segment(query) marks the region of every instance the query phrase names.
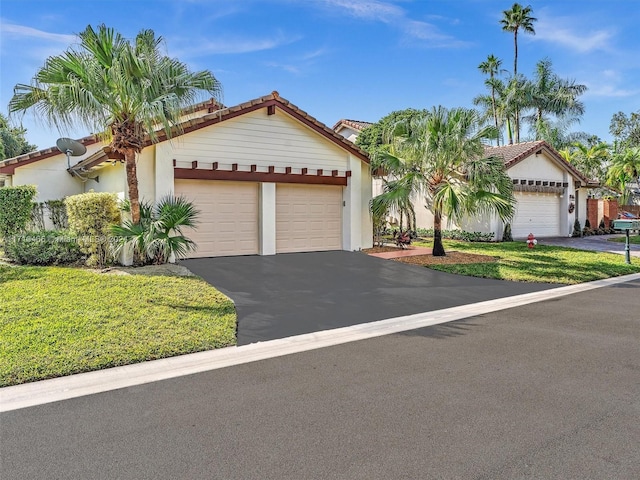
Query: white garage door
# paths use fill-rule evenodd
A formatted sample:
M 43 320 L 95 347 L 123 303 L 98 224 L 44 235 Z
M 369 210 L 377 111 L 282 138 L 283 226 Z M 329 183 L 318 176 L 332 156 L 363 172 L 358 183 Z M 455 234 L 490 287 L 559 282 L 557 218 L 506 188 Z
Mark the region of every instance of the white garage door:
M 532 233 L 537 237 L 560 236 L 560 198 L 558 194 L 540 193 L 515 192 L 515 196 L 517 201 L 516 212 L 512 224 L 512 234 L 514 238 L 523 238 Z
M 258 184 L 249 182 L 236 182 L 175 179 L 175 194 L 184 196 L 193 202 L 200 212 L 197 230 L 185 229 L 185 235 L 197 243 L 197 250 L 189 256 L 194 257 L 223 256 L 257 254 L 259 250 L 258 217 Z
M 276 253 L 315 251 L 338 250 L 342 249 L 342 187 L 318 185 L 277 185 L 276 192 Z

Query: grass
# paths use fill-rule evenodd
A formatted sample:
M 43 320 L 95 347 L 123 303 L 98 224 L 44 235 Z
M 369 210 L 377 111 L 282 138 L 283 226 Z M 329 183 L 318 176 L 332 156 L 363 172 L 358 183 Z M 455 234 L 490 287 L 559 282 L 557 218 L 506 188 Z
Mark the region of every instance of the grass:
M 12 267 L 0 264 L 0 386 L 11 385 L 222 347 L 235 344 L 236 315 L 233 302 L 199 278 L 189 277 L 127 275 L 109 275 L 87 270 L 56 267 Z
M 640 234 L 636 235 L 630 235 L 630 244 L 640 244 Z M 627 242 L 626 241 L 626 234 L 625 236 L 619 237 L 610 238 L 609 241 L 623 243 Z
M 534 249 L 528 249 L 525 242 L 486 243 L 471 243 L 456 241 L 444 241 L 445 251 L 452 250 L 468 253 L 493 256 L 497 261 L 489 263 L 432 265 L 428 267 L 437 270 L 464 275 L 513 281 L 573 284 L 640 272 L 640 258 L 632 258 L 632 264 L 627 266 L 623 255 L 580 250 L 569 248 L 537 245 Z M 431 243 L 418 242 L 413 245 L 430 246 Z

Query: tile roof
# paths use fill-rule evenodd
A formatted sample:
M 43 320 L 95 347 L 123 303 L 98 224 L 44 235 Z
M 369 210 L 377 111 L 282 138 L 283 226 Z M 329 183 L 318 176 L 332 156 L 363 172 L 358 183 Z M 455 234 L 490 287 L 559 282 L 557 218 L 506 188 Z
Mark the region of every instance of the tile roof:
M 352 128 L 356 130 L 360 131 L 369 126 L 374 124 L 373 123 L 364 121 L 353 120 L 347 119 L 341 119 L 333 126 L 333 130 L 337 130 L 340 126 L 344 125 Z
M 272 106 L 278 108 L 302 122 L 326 138 L 350 152 L 365 162 L 369 163 L 368 154 L 324 124 L 279 95 L 277 90 L 268 95 L 251 100 L 235 106 L 227 107 L 220 107 L 211 100 L 196 105 L 185 111 L 189 113 L 208 108 L 208 113 L 181 123 L 174 131 L 176 137 L 177 136 L 215 124 L 258 109 Z M 10 166 L 14 168 L 24 163 L 28 163 L 60 154 L 56 146 L 36 152 L 6 160 L 0 162 L 0 173 L 3 167 Z M 105 147 L 70 168 L 74 171 L 82 171 L 114 158 L 122 158 Z M 77 140 L 87 145 L 100 141 L 93 135 Z M 159 132 L 158 137 L 159 142 L 167 140 L 165 132 Z M 153 143 L 148 139 L 144 143 L 145 147 Z
M 3 160 L 0 160 L 0 169 L 10 166 L 12 170 L 17 167 L 41 160 L 57 155 L 61 153 L 57 146 L 52 146 Z M 184 109 L 183 112 L 186 115 L 208 108 L 210 112 L 215 107 L 220 108 L 215 100 L 214 98 L 195 104 Z M 76 140 L 80 143 L 86 146 L 100 142 L 101 140 L 98 135 L 92 134 Z
M 503 158 L 507 169 L 511 167 L 533 154 L 543 150 L 555 161 L 583 182 L 588 186 L 598 186 L 600 182 L 588 178 L 567 161 L 550 145 L 545 141 L 540 140 L 536 141 L 524 142 L 494 147 L 496 146 L 485 146 L 485 155 L 489 155 L 498 156 Z

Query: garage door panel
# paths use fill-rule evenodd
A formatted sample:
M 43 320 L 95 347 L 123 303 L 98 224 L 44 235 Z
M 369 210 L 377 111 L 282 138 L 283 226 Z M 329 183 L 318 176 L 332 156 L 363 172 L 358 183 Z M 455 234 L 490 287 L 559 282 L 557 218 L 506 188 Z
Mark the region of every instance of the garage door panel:
M 197 243 L 197 251 L 191 254 L 192 257 L 223 256 L 257 254 L 259 250 L 258 217 L 258 184 L 248 182 L 225 182 L 217 181 L 176 179 L 175 184 L 176 195 L 182 195 L 192 201 L 200 212 L 198 225 L 197 229 L 190 229 L 184 234 Z
M 333 186 L 322 186 L 278 185 L 276 193 L 276 249 L 277 253 L 311 251 L 334 250 L 341 249 L 342 241 L 342 188 Z
M 515 192 L 517 202 L 516 211 L 512 224 L 512 235 L 515 237 L 525 237 L 532 232 L 535 236 L 542 237 L 556 236 L 560 235 L 560 197 L 556 194 Z

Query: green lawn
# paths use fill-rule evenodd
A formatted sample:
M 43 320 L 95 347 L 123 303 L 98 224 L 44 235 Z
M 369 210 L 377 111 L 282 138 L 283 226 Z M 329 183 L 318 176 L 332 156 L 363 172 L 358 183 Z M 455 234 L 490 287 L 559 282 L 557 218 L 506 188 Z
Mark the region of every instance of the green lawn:
M 640 258 L 632 258 L 632 264 L 627 266 L 623 255 L 586 251 L 568 248 L 538 245 L 533 249 L 528 249 L 525 242 L 486 243 L 471 243 L 455 241 L 444 241 L 445 251 L 450 250 L 491 256 L 496 258 L 496 262 L 471 264 L 433 265 L 429 268 L 452 273 L 480 277 L 516 281 L 573 284 L 640 272 Z M 418 243 L 413 244 L 430 246 L 431 243 Z
M 640 234 L 638 235 L 630 235 L 630 244 L 640 244 Z M 610 238 L 609 241 L 616 242 L 625 243 L 626 241 L 626 235 L 622 237 L 620 237 Z
M 0 264 L 0 386 L 5 386 L 222 347 L 235 344 L 236 315 L 233 303 L 225 296 L 200 279 L 193 277 L 126 275 L 108 275 L 81 269 L 54 267 L 11 267 Z

